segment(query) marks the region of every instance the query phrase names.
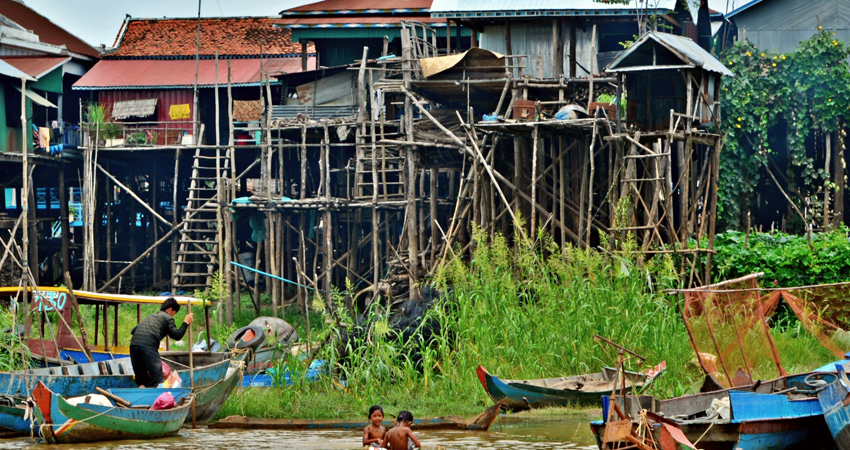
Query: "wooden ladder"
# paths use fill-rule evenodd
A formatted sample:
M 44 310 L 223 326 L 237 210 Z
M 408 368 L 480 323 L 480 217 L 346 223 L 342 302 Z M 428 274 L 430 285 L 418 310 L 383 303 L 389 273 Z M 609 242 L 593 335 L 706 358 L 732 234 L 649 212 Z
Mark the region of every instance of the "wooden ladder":
M 217 221 L 220 202 L 218 196 L 217 171 L 220 171 L 222 180 L 229 178 L 230 166 L 230 149 L 223 153 L 219 150 L 196 148 L 195 153 L 187 203 L 185 210 L 183 226 L 180 230 L 180 242 L 173 272 L 172 285 L 174 292 L 183 291 L 190 295 L 195 289 L 203 290 L 208 287 L 218 262 L 219 243 L 221 231 L 218 227 Z M 222 186 L 222 192 L 226 201 L 227 193 Z
M 397 199 L 404 198 L 404 180 L 403 176 L 405 159 L 403 153 L 398 146 L 375 145 L 375 163 L 377 167 L 378 199 Z M 374 190 L 373 177 L 372 145 L 365 142 L 362 146 L 362 156 L 357 167 L 355 197 L 362 199 L 371 199 Z

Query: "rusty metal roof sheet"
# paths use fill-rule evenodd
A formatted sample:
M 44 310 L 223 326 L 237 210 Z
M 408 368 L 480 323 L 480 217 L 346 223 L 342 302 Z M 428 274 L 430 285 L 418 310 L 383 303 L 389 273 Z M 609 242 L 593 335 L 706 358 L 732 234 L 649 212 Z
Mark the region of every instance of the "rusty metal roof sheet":
M 195 81 L 195 60 L 132 60 L 101 60 L 72 87 L 76 90 L 93 90 L 185 88 L 193 86 Z M 218 82 L 221 87 L 227 84 L 228 60 L 231 66 L 231 81 L 234 86 L 258 86 L 261 78 L 260 58 L 244 59 L 218 60 Z M 301 58 L 268 58 L 263 60 L 263 70 L 271 76 L 301 71 Z M 215 60 L 200 60 L 198 70 L 198 84 L 202 87 L 212 87 L 215 83 Z M 316 67 L 315 57 L 309 57 L 308 70 Z
M 2 60 L 34 78 L 38 79 L 54 70 L 58 67 L 71 60 L 71 57 L 53 57 L 31 56 L 7 56 L 3 55 Z
M 41 42 L 60 46 L 64 45 L 72 52 L 96 58 L 100 56 L 100 52 L 96 49 L 39 14 L 20 1 L 12 0 L 0 0 L 0 12 L 7 18 L 26 29 L 31 30 L 38 36 Z
M 431 6 L 433 0 L 327 0 L 287 9 L 281 12 L 282 16 L 305 15 L 324 14 L 322 15 L 335 14 L 390 14 L 420 12 L 427 12 Z
M 727 76 L 735 76 L 722 63 L 695 42 L 689 38 L 665 33 L 649 32 L 637 40 L 632 46 L 625 50 L 604 69 L 608 72 L 617 72 L 670 69 L 692 67 L 697 67 Z M 679 60 L 672 64 L 668 60 L 658 64 L 653 52 L 647 49 L 652 45 L 659 45 L 667 50 Z

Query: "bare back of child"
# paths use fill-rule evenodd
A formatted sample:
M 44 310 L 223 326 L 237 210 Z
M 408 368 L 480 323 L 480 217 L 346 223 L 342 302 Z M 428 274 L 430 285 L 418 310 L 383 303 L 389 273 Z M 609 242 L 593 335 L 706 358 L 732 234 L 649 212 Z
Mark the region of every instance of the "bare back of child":
M 397 417 L 397 425 L 388 432 L 383 442 L 382 447 L 394 450 L 410 450 L 421 447 L 421 444 L 410 428 L 413 421 L 413 415 L 408 411 L 401 411 Z
M 384 415 L 382 407 L 378 405 L 373 405 L 369 411 L 369 416 L 370 424 L 364 428 L 363 445 L 374 448 L 380 448 L 387 434 L 387 430 L 382 424 L 384 419 Z

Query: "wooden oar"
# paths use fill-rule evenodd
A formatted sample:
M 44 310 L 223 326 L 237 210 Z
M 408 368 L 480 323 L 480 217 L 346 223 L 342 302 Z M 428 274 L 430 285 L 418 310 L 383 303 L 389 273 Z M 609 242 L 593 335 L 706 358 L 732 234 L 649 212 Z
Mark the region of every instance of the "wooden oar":
M 131 402 L 118 396 L 111 393 L 99 387 L 95 387 L 95 390 L 99 393 L 113 400 L 118 404 L 125 407 L 131 407 Z

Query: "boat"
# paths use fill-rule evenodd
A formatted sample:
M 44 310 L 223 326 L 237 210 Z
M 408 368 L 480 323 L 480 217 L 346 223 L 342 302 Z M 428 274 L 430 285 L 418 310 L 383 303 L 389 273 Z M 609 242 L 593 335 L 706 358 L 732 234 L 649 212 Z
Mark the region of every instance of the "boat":
M 30 309 L 34 312 L 54 312 L 60 314 L 61 318 L 57 324 L 55 339 L 37 338 L 30 334 L 32 330 L 25 327 L 23 333 L 32 359 L 44 366 L 68 365 L 80 363 L 94 362 L 129 357 L 129 347 L 125 346 L 109 345 L 109 337 L 118 327 L 118 313 L 114 314 L 113 320 L 107 320 L 106 310 L 111 307 L 116 311 L 121 306 L 160 305 L 166 297 L 102 293 L 80 290 L 69 291 L 66 287 L 39 286 L 28 288 Z M 84 342 L 82 338 L 75 335 L 71 324 L 75 323 L 73 319 L 73 306 L 75 300 L 77 305 L 94 305 L 104 311 L 102 321 L 95 320 L 95 329 L 88 335 L 94 339 L 94 343 Z M 174 296 L 181 306 L 194 307 L 200 312 L 209 309 L 209 304 L 192 297 L 182 296 Z M 12 297 L 17 295 L 20 289 L 17 285 L 9 287 L 0 287 L 0 297 Z M 204 314 L 204 327 L 208 336 L 210 331 L 208 314 Z M 104 344 L 98 345 L 98 337 L 103 337 Z M 99 321 L 101 330 L 97 330 Z M 142 320 L 139 312 L 138 321 Z
M 230 416 L 208 426 L 213 429 L 253 429 L 276 430 L 328 430 L 361 429 L 367 424 L 362 420 L 311 420 L 289 419 L 266 419 L 241 416 Z M 452 430 L 487 431 L 498 416 L 501 405 L 496 403 L 480 414 L 470 419 L 452 416 L 446 417 L 414 419 L 413 425 L 415 430 Z M 382 424 L 385 428 L 390 429 L 396 424 L 386 419 Z
M 121 406 L 108 396 L 103 397 L 108 403 L 95 404 L 89 395 L 77 403 L 51 391 L 44 383 L 38 382 L 33 392 L 36 416 L 40 424 L 43 439 L 48 443 L 78 443 L 127 439 L 148 439 L 169 436 L 179 431 L 190 412 L 193 399 L 190 389 L 136 388 L 123 390 L 119 389 L 107 390 L 110 394 L 129 401 L 129 406 Z M 171 392 L 177 404 L 172 409 L 158 410 L 149 409 L 158 396 L 166 391 Z
M 479 380 L 487 393 L 494 402 L 500 403 L 507 409 L 515 411 L 543 407 L 578 405 L 595 405 L 601 402 L 602 396 L 610 394 L 613 388 L 617 372 L 614 368 L 606 367 L 598 373 L 552 378 L 517 380 L 503 380 L 489 373 L 484 367 L 479 365 L 476 371 Z M 666 369 L 666 362 L 662 362 L 648 374 L 625 371 L 628 385 L 640 390 L 648 387 L 657 374 Z
M 13 399 L 5 397 L 0 397 L 0 437 L 6 436 L 23 435 L 28 433 L 30 429 L 30 421 L 25 418 L 26 414 L 26 407 L 22 404 L 17 402 Z M 34 424 L 33 432 L 38 433 L 38 427 Z
M 658 400 L 650 396 L 628 396 L 618 399 L 616 408 L 626 416 L 620 418 L 638 417 L 640 410 L 645 410 L 659 420 L 679 427 L 685 436 L 704 450 L 765 450 L 831 447 L 831 440 L 815 390 L 806 380 L 810 373 L 792 375 L 739 387 L 689 395 L 665 400 Z M 598 420 L 590 423 L 600 449 L 610 443 L 604 442 L 608 421 Z M 603 402 L 603 417 L 607 419 L 609 403 L 607 396 Z M 660 437 L 660 427 L 656 426 L 653 431 L 656 439 Z M 833 374 L 818 374 L 829 379 L 835 379 Z
M 834 440 L 836 447 L 840 450 L 850 450 L 850 408 L 847 400 L 850 395 L 850 380 L 848 380 L 843 364 L 835 364 L 834 367 L 837 371 L 837 379 L 824 385 L 822 389 L 818 391 L 818 399 L 823 412 L 825 421 Z M 818 380 L 811 380 L 815 382 Z
M 32 394 L 28 387 L 40 382 L 53 392 L 59 393 L 65 397 L 77 397 L 93 392 L 99 387 L 103 389 L 136 388 L 131 362 L 128 357 L 92 363 L 32 369 L 0 373 L 0 395 L 24 400 Z M 235 387 L 241 383 L 241 363 L 230 359 L 231 353 L 218 353 L 196 352 L 192 354 L 194 366 L 193 370 L 194 386 L 197 393 L 195 417 L 197 423 L 205 423 L 212 419 L 227 399 Z M 189 371 L 189 352 L 161 352 L 162 358 L 180 374 L 182 386 L 187 388 L 191 386 Z M 14 418 L 18 411 L 5 411 L 0 408 L 0 427 L 9 428 L 15 431 L 21 430 L 5 426 L 8 423 L 15 423 Z M 26 424 L 26 433 L 30 425 Z

